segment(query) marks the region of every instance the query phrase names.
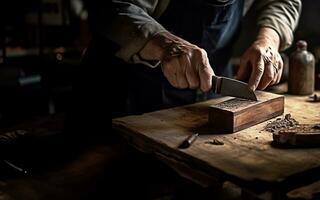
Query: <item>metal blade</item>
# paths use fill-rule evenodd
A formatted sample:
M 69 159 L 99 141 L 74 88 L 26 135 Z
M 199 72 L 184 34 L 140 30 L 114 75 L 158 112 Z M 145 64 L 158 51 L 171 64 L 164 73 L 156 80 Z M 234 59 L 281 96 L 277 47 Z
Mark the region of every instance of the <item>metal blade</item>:
M 255 91 L 250 90 L 247 84 L 247 83 L 242 82 L 234 79 L 223 77 L 221 77 L 213 76 L 213 88 L 216 93 L 226 96 L 230 96 L 235 97 L 257 101 L 257 98 L 254 92 Z

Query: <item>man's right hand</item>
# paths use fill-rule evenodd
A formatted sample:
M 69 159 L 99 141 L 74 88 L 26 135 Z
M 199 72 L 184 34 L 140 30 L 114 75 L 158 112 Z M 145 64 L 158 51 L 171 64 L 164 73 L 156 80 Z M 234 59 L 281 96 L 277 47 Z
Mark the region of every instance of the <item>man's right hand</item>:
M 187 88 L 194 89 L 200 88 L 203 92 L 207 92 L 211 89 L 212 85 L 211 81 L 214 73 L 209 63 L 206 51 L 168 32 L 164 32 L 157 35 L 149 41 L 145 46 L 139 53 L 142 58 L 146 60 L 160 60 L 163 73 L 173 87 L 183 89 Z

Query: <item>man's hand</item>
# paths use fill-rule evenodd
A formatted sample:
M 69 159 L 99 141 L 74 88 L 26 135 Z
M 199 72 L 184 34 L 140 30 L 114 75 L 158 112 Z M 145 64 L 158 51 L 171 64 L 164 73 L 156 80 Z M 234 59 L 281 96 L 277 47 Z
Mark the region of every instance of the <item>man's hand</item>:
M 194 89 L 200 88 L 204 92 L 210 91 L 212 84 L 212 76 L 214 73 L 209 63 L 206 51 L 170 33 L 166 32 L 158 35 L 151 39 L 139 53 L 142 58 L 146 60 L 160 60 L 163 73 L 173 87 L 183 89 L 187 88 Z
M 267 86 L 279 83 L 282 74 L 283 68 L 283 62 L 281 57 L 278 51 L 280 42 L 280 39 L 278 35 L 273 29 L 267 28 L 262 28 L 256 40 L 249 49 L 245 52 L 240 61 L 240 66 L 236 78 L 244 81 L 249 79 L 248 85 L 252 90 L 259 89 L 264 90 Z

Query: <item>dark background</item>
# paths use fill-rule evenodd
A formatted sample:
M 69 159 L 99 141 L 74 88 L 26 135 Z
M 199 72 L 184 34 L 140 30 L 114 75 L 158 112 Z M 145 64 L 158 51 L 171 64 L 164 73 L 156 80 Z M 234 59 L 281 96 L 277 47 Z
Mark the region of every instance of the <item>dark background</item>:
M 43 117 L 58 113 L 72 113 L 71 106 L 81 113 L 78 117 L 83 118 L 81 111 L 85 105 L 80 105 L 79 97 L 72 97 L 73 81 L 75 76 L 81 67 L 81 62 L 84 53 L 91 40 L 86 10 L 82 1 L 68 0 L 2 0 L 0 4 L 0 128 L 12 125 L 38 116 Z M 146 192 L 133 180 L 140 180 L 140 174 L 145 174 L 144 181 L 151 189 L 153 179 L 157 179 L 168 187 L 172 186 L 167 184 L 172 179 L 182 180 L 170 171 L 168 176 L 161 176 L 160 170 L 167 171 L 166 167 L 156 162 L 148 160 L 148 165 L 141 167 L 145 163 L 145 159 L 140 159 L 136 152 L 130 152 L 119 166 L 111 164 L 111 168 L 102 170 L 106 174 L 102 182 L 111 180 L 115 186 L 124 190 L 131 188 L 139 197 L 139 192 Z M 310 50 L 315 56 L 317 70 L 320 74 L 320 1 L 308 0 L 303 0 L 302 15 L 295 36 L 295 42 L 300 39 L 307 40 Z M 234 49 L 233 63 L 236 67 L 241 55 L 254 39 L 253 22 L 255 13 L 251 12 L 243 20 L 242 32 Z M 123 152 L 108 147 L 106 151 L 101 153 L 117 160 L 118 158 L 117 151 L 120 155 Z M 59 156 L 71 151 L 69 142 L 65 149 L 59 146 L 60 154 L 54 153 Z M 146 173 L 146 166 L 152 169 L 159 170 L 155 178 L 152 172 Z M 89 81 L 95 80 L 91 77 L 80 81 L 76 85 L 84 85 Z M 101 94 L 112 98 L 113 94 L 106 88 Z M 289 55 L 295 49 L 295 45 L 285 51 L 283 55 Z M 109 80 L 110 75 L 100 76 L 108 79 L 111 88 L 117 82 Z M 114 171 L 125 171 L 120 177 Z M 53 159 L 46 155 L 51 162 L 55 162 L 58 158 Z M 81 128 L 82 123 L 76 123 L 76 131 L 78 125 Z M 96 82 L 105 83 L 104 79 Z M 105 187 L 101 187 L 101 191 L 105 191 Z M 193 189 L 199 189 L 190 184 Z M 185 186 L 180 188 L 185 191 Z M 168 181 L 166 177 L 172 177 Z M 103 130 L 97 134 L 107 131 Z M 127 178 L 131 177 L 130 182 Z M 125 196 L 126 194 L 118 193 Z
M 69 109 L 72 96 L 73 75 L 80 64 L 82 52 L 87 45 L 90 38 L 87 26 L 86 19 L 82 19 L 72 6 L 72 1 L 54 0 L 47 0 L 41 1 L 37 0 L 25 1 L 11 0 L 9 1 L 1 1 L 0 10 L 0 89 L 1 96 L 0 101 L 0 126 L 5 126 L 9 124 L 36 116 L 44 116 L 53 114 L 59 112 L 65 112 Z
M 46 115 L 67 110 L 67 102 L 71 102 L 72 85 L 73 75 L 80 65 L 83 53 L 90 40 L 90 36 L 85 8 L 82 8 L 81 0 L 77 1 L 53 0 L 33 0 L 25 1 L 12 0 L 8 1 L 1 1 L 0 12 L 0 21 L 1 25 L 0 32 L 1 56 L 6 48 L 6 55 L 0 57 L 0 89 L 1 93 L 0 104 L 0 125 L 37 115 Z M 303 3 L 302 13 L 298 28 L 295 33 L 295 39 L 294 43 L 299 39 L 307 40 L 309 46 L 309 50 L 315 55 L 317 68 L 319 72 L 320 46 L 320 1 L 304 0 Z M 239 57 L 249 45 L 254 38 L 253 32 L 254 23 L 253 21 L 255 13 L 249 12 L 248 16 L 243 19 L 243 30 L 234 49 L 234 63 L 237 64 Z M 294 45 L 284 52 L 287 56 L 295 49 Z

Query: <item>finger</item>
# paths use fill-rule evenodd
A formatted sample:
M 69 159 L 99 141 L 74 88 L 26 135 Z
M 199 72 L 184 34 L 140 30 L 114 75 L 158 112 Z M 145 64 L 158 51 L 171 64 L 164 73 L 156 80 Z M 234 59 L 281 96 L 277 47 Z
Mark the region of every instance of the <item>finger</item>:
M 200 84 L 200 88 L 203 92 L 207 92 L 211 89 L 212 85 L 212 77 L 214 74 L 214 73 L 209 63 L 206 52 L 203 50 L 202 49 L 201 56 L 201 62 L 199 66 L 199 72 Z
M 200 88 L 203 92 L 207 92 L 211 89 L 212 85 L 212 76 L 214 75 L 213 71 L 209 65 L 209 67 L 205 66 L 202 66 L 202 70 L 201 68 L 199 73 L 200 81 Z
M 278 77 L 279 76 L 278 67 L 276 66 L 272 66 L 273 79 L 272 80 L 269 84 L 269 86 L 271 86 L 277 83 Z
M 196 72 L 194 68 L 193 69 L 191 63 L 190 59 L 190 55 L 186 54 L 181 57 L 181 58 L 186 67 L 186 77 L 188 82 L 189 88 L 194 89 L 195 89 L 199 87 L 199 76 Z
M 272 81 L 273 81 L 275 77 L 274 77 L 276 72 L 275 71 L 274 66 L 273 68 L 272 63 L 268 62 L 270 63 L 266 63 L 265 65 L 263 74 L 257 88 L 260 90 L 264 90 L 267 86 L 269 86 Z
M 279 57 L 280 57 L 278 64 L 278 70 L 279 68 L 278 73 L 278 75 L 276 83 L 277 85 L 280 81 L 282 76 L 283 70 L 283 66 L 284 64 L 282 59 L 280 55 Z
M 186 66 L 183 59 L 182 60 L 180 55 L 179 57 L 176 58 L 178 59 L 173 60 L 176 62 L 174 63 L 177 67 L 177 77 L 176 75 L 177 80 L 178 88 L 183 89 L 188 88 L 189 86 L 186 76 Z
M 264 62 L 262 57 L 260 55 L 260 57 L 257 62 L 252 63 L 252 61 L 248 61 L 250 62 L 252 66 L 252 70 L 248 84 L 249 88 L 253 90 L 254 91 L 257 87 L 259 83 L 264 72 Z
M 239 68 L 235 77 L 235 79 L 241 80 L 244 81 L 248 80 L 250 74 L 249 69 L 250 71 L 250 67 L 247 65 L 249 64 L 248 61 L 247 56 L 244 55 L 240 60 L 240 63 Z
M 178 85 L 176 75 L 176 69 L 174 65 L 172 64 L 175 62 L 171 61 L 177 58 L 171 58 L 173 59 L 168 59 L 165 61 L 163 61 L 161 67 L 164 75 L 172 86 L 174 87 L 178 87 Z
M 271 83 L 270 84 L 270 85 L 274 85 L 280 82 L 282 74 L 283 62 L 281 56 L 278 54 L 276 54 L 276 56 L 275 63 L 273 67 L 275 75 L 275 76 Z

